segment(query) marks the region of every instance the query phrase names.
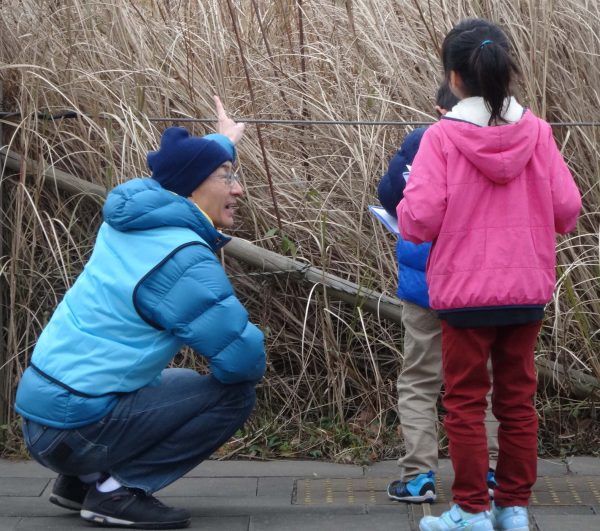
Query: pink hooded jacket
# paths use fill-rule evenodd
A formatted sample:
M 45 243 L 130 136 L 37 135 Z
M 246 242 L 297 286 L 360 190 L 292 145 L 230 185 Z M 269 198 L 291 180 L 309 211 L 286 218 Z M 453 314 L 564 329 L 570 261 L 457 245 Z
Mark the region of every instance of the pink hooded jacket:
M 527 110 L 518 122 L 499 126 L 482 127 L 466 122 L 444 118 L 426 131 L 413 165 L 403 199 L 397 207 L 398 223 L 403 238 L 416 243 L 434 240 L 427 267 L 427 278 L 432 309 L 443 310 L 512 306 L 544 305 L 551 299 L 555 282 L 555 233 L 566 233 L 574 229 L 581 206 L 580 194 L 553 138 L 550 126 Z

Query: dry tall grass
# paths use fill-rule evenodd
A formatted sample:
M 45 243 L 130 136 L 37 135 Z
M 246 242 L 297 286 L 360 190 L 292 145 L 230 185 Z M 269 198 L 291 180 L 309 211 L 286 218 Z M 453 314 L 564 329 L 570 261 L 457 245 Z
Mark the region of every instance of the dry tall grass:
M 600 16 L 596 0 L 425 1 L 421 0 L 196 0 L 96 1 L 6 0 L 0 4 L 0 55 L 4 111 L 17 111 L 22 118 L 3 121 L 3 142 L 15 151 L 108 187 L 147 172 L 144 153 L 155 147 L 164 124 L 149 117 L 212 117 L 212 93 L 219 94 L 234 117 L 319 120 L 433 120 L 433 93 L 440 79 L 439 48 L 445 32 L 460 18 L 478 15 L 502 23 L 509 33 L 524 74 L 519 99 L 550 121 L 598 120 L 600 104 Z M 239 454 L 325 456 L 345 460 L 395 455 L 393 431 L 396 375 L 402 359 L 400 327 L 331 301 L 320 290 L 294 284 L 286 275 L 250 276 L 242 264 L 227 262 L 227 267 L 254 320 L 267 331 L 269 370 L 260 390 L 261 405 L 248 430 L 228 449 Z M 291 253 L 327 271 L 391 294 L 395 291 L 394 241 L 367 215 L 366 205 L 375 201 L 376 183 L 408 128 L 327 125 L 309 127 L 272 125 L 249 128 L 239 154 L 247 194 L 236 233 L 268 248 Z M 43 324 L 88 257 L 100 217 L 97 203 L 43 186 L 42 179 L 4 173 L 3 180 L 3 232 L 11 236 L 2 252 L 7 352 L 0 374 L 7 390 L 3 407 L 11 411 L 14 389 Z M 537 356 L 600 378 L 598 215 L 600 154 L 598 127 L 560 127 L 555 130 L 584 196 L 585 209 L 576 234 L 560 241 L 558 293 L 549 310 Z M 600 433 L 592 400 L 568 400 L 564 390 L 539 394 L 543 452 L 554 454 L 597 450 Z M 39 119 L 38 112 L 55 113 L 69 108 L 83 113 L 78 119 L 50 121 Z M 197 135 L 210 131 L 209 126 L 189 125 Z M 188 352 L 177 363 L 197 364 Z M 15 448 L 19 439 L 8 437 L 6 447 Z

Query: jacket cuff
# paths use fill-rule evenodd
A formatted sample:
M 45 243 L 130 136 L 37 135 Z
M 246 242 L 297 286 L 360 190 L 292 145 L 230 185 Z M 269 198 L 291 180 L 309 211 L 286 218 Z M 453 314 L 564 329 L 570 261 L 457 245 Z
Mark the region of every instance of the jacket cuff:
M 212 133 L 202 137 L 208 140 L 211 140 L 216 142 L 222 147 L 230 154 L 233 163 L 236 159 L 236 150 L 235 146 L 227 136 L 217 133 Z

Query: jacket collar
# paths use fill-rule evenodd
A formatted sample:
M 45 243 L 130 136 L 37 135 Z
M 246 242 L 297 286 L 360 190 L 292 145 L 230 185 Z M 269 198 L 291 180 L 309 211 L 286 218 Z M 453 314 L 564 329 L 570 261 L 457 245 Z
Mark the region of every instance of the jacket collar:
M 443 118 L 465 121 L 481 127 L 487 127 L 490 119 L 491 113 L 482 97 L 470 97 L 459 101 Z M 503 109 L 502 116 L 508 123 L 514 123 L 520 120 L 524 112 L 524 108 L 518 103 L 514 97 L 506 98 Z
M 219 232 L 208 218 L 193 202 L 188 199 L 170 192 L 161 187 L 158 182 L 150 178 L 136 178 L 122 184 L 113 189 L 109 194 L 103 208 L 104 219 L 111 227 L 122 232 L 137 230 L 145 230 L 162 227 L 184 227 L 196 232 L 215 252 L 232 239 Z
M 211 248 L 215 252 L 226 245 L 232 238 L 218 231 L 206 213 L 190 200 L 186 199 L 184 200 L 191 204 L 197 219 L 197 224 L 189 227 L 201 237 Z

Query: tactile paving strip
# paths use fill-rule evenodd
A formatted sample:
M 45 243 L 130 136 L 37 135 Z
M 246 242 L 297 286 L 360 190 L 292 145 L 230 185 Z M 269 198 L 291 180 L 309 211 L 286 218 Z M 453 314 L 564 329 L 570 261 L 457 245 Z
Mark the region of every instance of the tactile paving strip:
M 352 505 L 356 504 L 379 505 L 391 505 L 399 503 L 388 498 L 386 494 L 386 486 L 396 478 L 344 478 L 302 479 L 297 481 L 296 492 L 293 503 L 303 505 Z M 563 477 L 543 477 L 539 478 L 534 488 L 530 504 L 534 506 L 559 506 L 600 505 L 600 476 L 565 476 Z M 451 500 L 451 478 L 438 478 L 436 480 L 437 503 L 434 505 L 447 507 Z

